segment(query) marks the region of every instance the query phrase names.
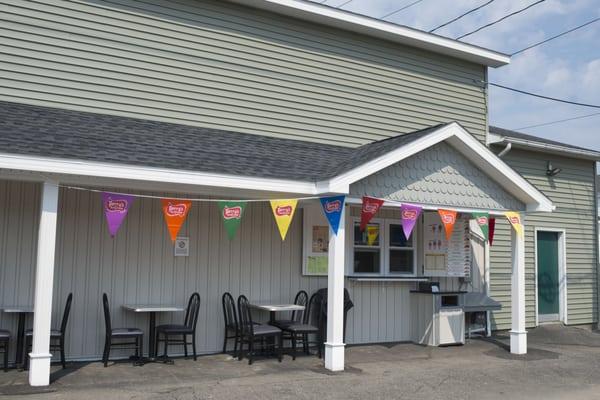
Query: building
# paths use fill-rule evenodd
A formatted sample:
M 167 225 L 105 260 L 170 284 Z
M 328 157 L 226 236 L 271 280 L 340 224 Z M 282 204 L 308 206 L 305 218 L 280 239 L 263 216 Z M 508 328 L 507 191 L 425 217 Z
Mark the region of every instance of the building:
M 199 350 L 206 353 L 221 351 L 223 338 L 221 293 L 245 294 L 255 301 L 290 301 L 299 289 L 314 291 L 328 286 L 328 332 L 324 364 L 331 370 L 344 369 L 343 288 L 347 287 L 356 307 L 348 314 L 346 344 L 412 340 L 411 289 L 434 275 L 444 291 L 489 292 L 505 306 L 490 319 L 496 329 L 511 329 L 511 352 L 526 353 L 526 325 L 533 326 L 531 239 L 524 240 L 504 222 L 505 211 L 521 212 L 529 236 L 528 219 L 547 218 L 562 199 L 519 169 L 516 149 L 501 159 L 496 143 L 489 148 L 486 81 L 488 68 L 508 64 L 509 56 L 471 45 L 305 1 L 293 0 L 93 1 L 27 1 L 1 4 L 0 115 L 0 259 L 4 266 L 0 278 L 0 305 L 34 304 L 34 333 L 30 378 L 31 385 L 48 385 L 49 358 L 47 342 L 51 321 L 58 321 L 67 292 L 75 294 L 66 352 L 72 360 L 100 359 L 103 341 L 101 293 L 110 293 L 114 325 L 131 325 L 146 329 L 147 319 L 121 309 L 122 304 L 147 302 L 184 304 L 191 291 L 201 295 Z M 280 239 L 268 202 L 250 202 L 234 240 L 227 238 L 216 202 L 195 202 L 179 235 L 189 239 L 189 256 L 175 257 L 157 198 L 137 197 L 115 239 L 108 236 L 99 190 L 168 198 L 249 199 L 304 198 L 284 240 Z M 469 217 L 472 212 L 487 212 L 498 217 L 497 243 L 490 249 L 485 240 L 470 239 L 474 261 L 454 277 L 428 263 L 423 219 L 408 241 L 401 233 L 399 203 L 420 204 L 427 219 L 441 209 L 451 209 Z M 597 286 L 590 283 L 596 267 L 582 260 L 579 272 L 573 272 L 573 291 L 580 291 L 580 312 L 569 305 L 569 323 L 591 323 L 597 314 Z M 315 197 L 346 194 L 346 207 L 338 235 L 331 235 Z M 357 228 L 362 195 L 387 200 L 371 224 L 380 238 L 368 243 Z M 0 325 L 16 333 L 16 318 L 2 313 Z M 160 315 L 160 321 L 174 320 L 178 316 Z

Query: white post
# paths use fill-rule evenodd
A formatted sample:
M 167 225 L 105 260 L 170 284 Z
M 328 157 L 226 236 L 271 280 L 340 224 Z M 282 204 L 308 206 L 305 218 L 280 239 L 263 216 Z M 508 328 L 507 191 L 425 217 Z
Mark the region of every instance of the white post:
M 58 191 L 57 182 L 44 182 L 42 191 L 41 204 L 41 211 L 38 238 L 37 261 L 35 283 L 34 312 L 32 350 L 30 354 L 30 361 L 29 382 L 31 386 L 49 386 L 50 372 L 50 362 L 52 356 L 49 352 L 51 321 L 53 281 L 55 250 L 57 223 Z
M 344 313 L 344 276 L 345 264 L 344 260 L 345 254 L 345 207 L 340 215 L 340 225 L 336 236 L 330 228 L 330 234 L 328 254 L 328 288 L 327 311 L 327 336 L 325 344 L 325 368 L 332 371 L 344 371 L 344 350 L 345 344 L 343 343 Z
M 512 262 L 511 293 L 511 310 L 512 328 L 510 332 L 510 351 L 514 354 L 527 354 L 527 333 L 525 329 L 525 262 L 524 253 L 525 249 L 524 240 L 524 236 L 519 236 L 514 229 L 510 226 L 511 232 Z M 524 221 L 522 217 L 523 229 L 523 233 L 525 230 Z

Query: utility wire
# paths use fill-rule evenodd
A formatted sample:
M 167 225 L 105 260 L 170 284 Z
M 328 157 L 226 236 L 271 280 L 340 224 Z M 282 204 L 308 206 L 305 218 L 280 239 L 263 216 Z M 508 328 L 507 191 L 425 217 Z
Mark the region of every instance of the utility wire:
M 337 8 L 340 8 L 348 4 L 354 0 L 348 0 L 343 3 L 337 6 Z
M 455 22 L 460 19 L 494 2 L 496 0 L 489 0 L 489 1 L 460 15 L 457 17 L 443 24 L 436 27 L 429 31 L 429 33 L 432 33 L 437 30 L 450 24 Z
M 561 33 L 539 42 L 531 45 L 515 52 L 509 55 L 513 56 L 516 55 L 543 44 L 572 32 L 582 28 L 596 22 L 600 21 L 600 17 L 595 19 L 594 19 L 583 24 L 568 30 Z
M 514 88 L 490 82 L 487 82 L 489 85 L 516 92 L 523 94 L 532 96 L 544 99 L 580 106 L 600 109 L 600 105 L 591 104 L 587 103 L 582 103 L 551 97 L 542 95 Z
M 513 130 L 522 130 L 539 127 L 551 125 L 568 121 L 576 120 L 600 115 L 600 112 L 596 112 L 598 113 L 595 113 L 574 117 L 558 120 L 532 125 L 516 128 Z
M 395 14 L 400 12 L 406 9 L 423 1 L 424 0 L 417 0 L 407 5 L 402 7 L 403 8 L 398 9 L 380 17 L 380 19 L 384 19 Z
M 497 20 L 480 27 L 475 30 L 460 36 L 456 38 L 458 40 L 473 34 L 493 25 L 494 25 L 510 17 L 525 11 L 526 10 L 532 7 L 545 1 L 547 0 L 539 0 L 531 4 L 524 8 L 504 16 Z

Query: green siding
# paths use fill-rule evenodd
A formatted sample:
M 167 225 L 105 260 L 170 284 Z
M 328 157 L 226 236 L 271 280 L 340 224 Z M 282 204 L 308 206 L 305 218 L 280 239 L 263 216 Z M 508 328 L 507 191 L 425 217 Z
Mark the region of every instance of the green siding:
M 553 201 L 557 209 L 552 213 L 528 213 L 525 218 L 526 230 L 525 254 L 526 270 L 526 314 L 528 327 L 535 326 L 535 228 L 545 228 L 566 229 L 567 277 L 568 324 L 582 324 L 598 322 L 597 263 L 597 243 L 595 193 L 595 166 L 593 162 L 522 150 L 513 150 L 503 159 L 512 167 Z M 510 233 L 507 221 L 500 221 L 490 255 L 491 265 L 491 295 L 503 302 L 503 310 L 494 314 L 492 320 L 495 329 L 510 329 Z M 554 167 L 562 168 L 562 172 L 554 178 L 548 178 L 545 174 L 547 161 L 551 161 Z
M 4 100 L 153 119 L 261 134 L 354 146 L 447 121 L 457 121 L 478 138 L 484 140 L 486 124 L 486 95 L 476 82 L 485 78 L 484 66 L 380 40 L 218 1 L 134 1 L 126 0 L 62 1 L 52 0 L 44 1 L 0 0 L 0 99 Z

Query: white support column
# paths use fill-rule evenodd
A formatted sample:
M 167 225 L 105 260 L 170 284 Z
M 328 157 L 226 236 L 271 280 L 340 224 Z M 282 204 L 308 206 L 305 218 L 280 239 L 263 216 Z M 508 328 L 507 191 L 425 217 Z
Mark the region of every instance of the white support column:
M 340 223 L 337 235 L 336 236 L 330 228 L 330 234 L 328 254 L 328 288 L 327 311 L 327 336 L 325 344 L 325 368 L 334 371 L 344 371 L 344 360 L 345 356 L 344 351 L 345 344 L 343 342 L 344 310 L 345 246 L 345 206 L 339 219 Z
M 511 226 L 512 267 L 511 288 L 511 313 L 512 327 L 510 333 L 510 351 L 514 354 L 527 354 L 527 333 L 525 329 L 525 262 L 524 253 L 525 249 L 524 240 L 524 236 L 519 236 Z M 525 229 L 524 220 L 521 215 L 523 226 L 523 232 Z
M 44 182 L 41 199 L 41 211 L 38 236 L 37 261 L 35 283 L 34 312 L 32 350 L 30 355 L 29 385 L 34 386 L 49 386 L 50 372 L 50 362 L 52 356 L 49 352 L 51 321 L 54 264 L 57 223 L 58 187 L 56 182 Z

